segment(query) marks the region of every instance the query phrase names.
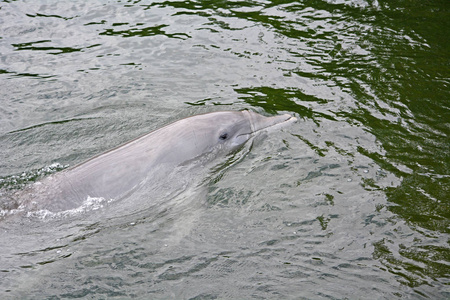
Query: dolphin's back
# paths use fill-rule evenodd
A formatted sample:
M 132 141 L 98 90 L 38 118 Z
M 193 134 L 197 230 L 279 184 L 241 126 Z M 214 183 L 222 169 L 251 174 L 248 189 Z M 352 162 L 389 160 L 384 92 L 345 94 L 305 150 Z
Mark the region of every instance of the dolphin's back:
M 84 162 L 50 176 L 35 184 L 32 196 L 44 199 L 34 199 L 39 201 L 43 209 L 47 209 L 54 212 L 75 208 L 81 205 L 89 197 L 93 198 L 100 197 L 106 200 L 120 198 L 137 188 L 141 183 L 148 180 L 152 181 L 159 180 L 153 176 L 161 177 L 164 173 L 163 169 L 168 167 L 168 162 L 161 158 L 166 151 L 168 142 L 164 135 L 168 133 L 161 130 L 157 130 L 105 153 L 92 158 Z

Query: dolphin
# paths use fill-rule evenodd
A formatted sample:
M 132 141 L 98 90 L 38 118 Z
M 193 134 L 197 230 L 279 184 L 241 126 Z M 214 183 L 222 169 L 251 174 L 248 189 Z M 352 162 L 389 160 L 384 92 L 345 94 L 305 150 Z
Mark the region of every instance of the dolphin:
M 33 184 L 32 190 L 26 189 L 27 198 L 21 204 L 29 207 L 34 205 L 34 209 L 44 209 L 54 212 L 77 208 L 88 198 L 97 198 L 118 200 L 125 197 L 147 182 L 154 180 L 163 180 L 167 174 L 182 165 L 205 156 L 214 157 L 218 155 L 225 155 L 242 146 L 257 133 L 267 129 L 281 126 L 296 121 L 296 118 L 288 114 L 266 117 L 252 111 L 245 110 L 241 111 L 221 111 L 197 115 L 182 119 L 130 141 L 116 148 L 69 168 L 51 175 Z

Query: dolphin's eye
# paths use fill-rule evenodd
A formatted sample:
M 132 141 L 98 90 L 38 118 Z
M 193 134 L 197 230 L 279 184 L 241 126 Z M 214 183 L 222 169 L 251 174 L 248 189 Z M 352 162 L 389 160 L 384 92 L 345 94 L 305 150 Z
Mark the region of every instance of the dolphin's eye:
M 224 133 L 220 135 L 219 138 L 219 139 L 224 140 L 226 140 L 228 136 L 228 133 Z

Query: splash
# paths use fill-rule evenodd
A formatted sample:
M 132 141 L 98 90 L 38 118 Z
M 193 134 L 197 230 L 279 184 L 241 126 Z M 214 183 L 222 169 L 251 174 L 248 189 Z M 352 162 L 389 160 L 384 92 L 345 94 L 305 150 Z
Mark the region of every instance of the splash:
M 88 196 L 84 202 L 80 206 L 76 208 L 58 212 L 52 212 L 46 209 L 39 210 L 35 211 L 30 211 L 25 215 L 29 218 L 34 218 L 43 220 L 54 219 L 58 219 L 76 216 L 82 214 L 86 213 L 90 211 L 94 211 L 102 208 L 113 201 L 113 199 L 106 199 L 102 197 L 92 197 Z
M 18 175 L 13 175 L 2 178 L 0 178 L 0 196 L 2 195 L 1 191 L 21 189 L 26 185 L 30 183 L 34 182 L 39 178 L 49 175 L 62 170 L 68 167 L 68 165 L 63 165 L 57 162 L 36 170 L 32 170 L 28 172 L 24 172 Z

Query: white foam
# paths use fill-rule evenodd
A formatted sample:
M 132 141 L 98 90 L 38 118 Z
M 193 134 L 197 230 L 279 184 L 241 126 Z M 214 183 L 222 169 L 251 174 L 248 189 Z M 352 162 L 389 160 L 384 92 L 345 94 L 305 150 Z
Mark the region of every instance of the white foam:
M 107 204 L 113 201 L 113 199 L 106 199 L 102 197 L 92 197 L 88 196 L 86 199 L 79 207 L 59 212 L 52 212 L 46 209 L 39 210 L 35 211 L 31 211 L 27 213 L 27 217 L 34 218 L 42 219 L 59 218 L 69 217 L 85 213 L 89 211 L 93 211 L 102 208 Z
M 24 206 L 22 205 L 17 208 L 13 209 L 0 209 L 0 218 L 5 217 L 9 215 L 13 215 L 19 212 L 23 212 L 24 210 Z

